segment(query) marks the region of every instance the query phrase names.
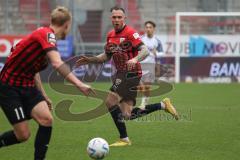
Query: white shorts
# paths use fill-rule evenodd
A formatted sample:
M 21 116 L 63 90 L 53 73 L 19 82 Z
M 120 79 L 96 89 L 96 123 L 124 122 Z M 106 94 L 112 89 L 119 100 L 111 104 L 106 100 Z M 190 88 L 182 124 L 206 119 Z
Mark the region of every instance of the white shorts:
M 141 63 L 142 71 L 142 76 L 141 81 L 144 83 L 153 83 L 155 80 L 155 63 Z

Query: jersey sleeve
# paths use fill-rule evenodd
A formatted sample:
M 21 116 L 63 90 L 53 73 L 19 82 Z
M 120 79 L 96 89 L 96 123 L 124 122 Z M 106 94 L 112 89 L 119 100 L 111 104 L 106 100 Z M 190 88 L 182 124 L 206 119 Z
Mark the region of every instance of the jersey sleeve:
M 138 49 L 139 47 L 139 46 L 143 45 L 143 43 L 139 34 L 139 33 L 134 30 L 130 30 L 129 33 L 129 35 L 128 36 L 130 41 L 131 41 L 133 48 Z
M 161 41 L 157 38 L 156 37 L 157 43 L 157 47 L 156 48 L 157 52 L 163 52 L 163 49 Z
M 39 31 L 37 34 L 36 32 L 34 37 L 36 38 L 36 39 L 41 45 L 44 51 L 47 52 L 53 50 L 57 50 L 56 43 L 56 38 L 54 33 L 45 31 Z

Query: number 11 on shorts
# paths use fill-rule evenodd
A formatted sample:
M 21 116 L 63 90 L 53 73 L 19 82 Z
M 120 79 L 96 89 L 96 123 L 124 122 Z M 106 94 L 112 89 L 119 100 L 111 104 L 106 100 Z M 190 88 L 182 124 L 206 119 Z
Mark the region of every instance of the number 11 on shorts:
M 19 107 L 14 110 L 16 114 L 17 118 L 17 120 L 20 120 L 21 118 L 24 119 L 25 118 L 22 107 Z

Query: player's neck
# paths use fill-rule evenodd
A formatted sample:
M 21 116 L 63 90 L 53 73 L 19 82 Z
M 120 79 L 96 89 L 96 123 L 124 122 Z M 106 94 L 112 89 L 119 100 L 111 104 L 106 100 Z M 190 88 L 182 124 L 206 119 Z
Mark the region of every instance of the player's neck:
M 147 34 L 148 39 L 149 38 L 153 38 L 154 35 L 152 34 L 153 35 L 149 35 Z
M 117 29 L 115 29 L 115 33 L 116 31 L 117 33 L 122 31 L 126 25 L 127 24 L 123 24 L 121 28 Z
M 56 35 L 57 38 L 58 36 L 61 32 L 61 28 L 60 28 L 56 26 L 50 25 L 49 27 L 53 30 L 55 35 Z

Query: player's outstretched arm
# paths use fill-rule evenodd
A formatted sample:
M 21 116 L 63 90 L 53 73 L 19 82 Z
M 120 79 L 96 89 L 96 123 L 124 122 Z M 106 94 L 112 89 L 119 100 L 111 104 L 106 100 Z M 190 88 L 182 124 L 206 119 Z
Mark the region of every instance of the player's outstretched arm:
M 89 64 L 103 63 L 108 60 L 109 60 L 108 55 L 107 57 L 106 53 L 101 53 L 103 54 L 100 54 L 96 56 L 91 57 L 87 56 L 80 56 L 80 57 L 76 62 L 75 66 L 77 67 L 82 65 Z
M 51 63 L 54 69 L 55 69 L 65 78 L 71 83 L 75 85 L 84 95 L 88 96 L 90 94 L 94 94 L 95 96 L 95 91 L 89 85 L 85 84 L 78 79 L 74 74 L 72 74 L 70 69 L 61 59 L 59 52 L 58 52 L 54 50 L 47 52 L 47 55 L 50 60 Z

